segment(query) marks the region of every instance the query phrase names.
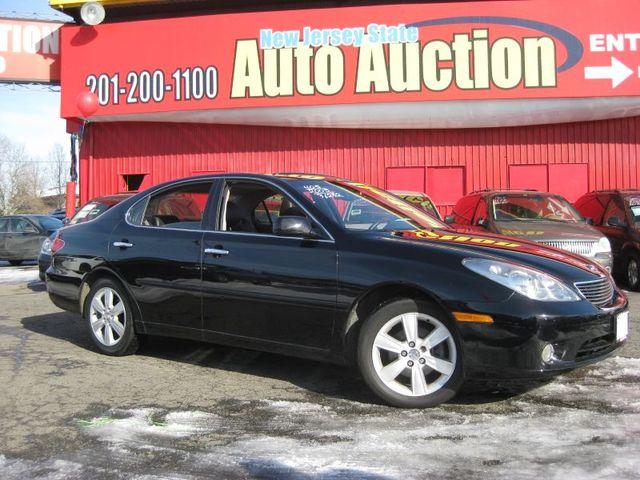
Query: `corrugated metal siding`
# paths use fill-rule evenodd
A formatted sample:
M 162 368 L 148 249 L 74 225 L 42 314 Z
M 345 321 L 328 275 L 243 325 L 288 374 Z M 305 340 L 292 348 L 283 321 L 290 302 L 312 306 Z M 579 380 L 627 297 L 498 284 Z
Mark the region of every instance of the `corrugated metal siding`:
M 90 125 L 82 154 L 82 203 L 95 196 L 113 193 L 124 190 L 123 173 L 147 173 L 145 187 L 168 180 L 208 171 L 247 172 L 268 172 L 289 171 L 323 173 L 366 182 L 385 187 L 386 167 L 415 166 L 461 166 L 465 168 L 465 192 L 488 188 L 509 188 L 509 165 L 573 163 L 587 163 L 589 171 L 588 189 L 639 187 L 640 183 L 638 164 L 640 153 L 640 117 L 606 121 L 530 127 L 457 130 L 384 130 L 291 128 L 196 124 L 146 123 L 95 123 Z M 443 206 L 446 214 L 451 206 Z

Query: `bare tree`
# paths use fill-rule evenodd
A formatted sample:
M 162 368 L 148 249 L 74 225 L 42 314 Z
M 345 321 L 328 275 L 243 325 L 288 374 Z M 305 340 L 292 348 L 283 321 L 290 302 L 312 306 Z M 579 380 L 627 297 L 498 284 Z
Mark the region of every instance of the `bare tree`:
M 11 141 L 5 136 L 0 136 L 0 213 L 4 214 L 21 213 L 43 213 L 47 207 L 41 198 L 43 192 L 44 176 L 37 162 L 28 155 L 23 145 Z
M 12 144 L 8 138 L 0 133 L 0 215 L 3 215 L 7 213 L 8 190 L 9 186 L 8 177 L 6 169 L 7 167 L 7 160 Z
M 56 201 L 56 208 L 61 208 L 65 205 L 64 197 L 70 164 L 63 147 L 60 143 L 56 143 L 49 152 L 49 174 L 52 188 L 55 192 L 57 196 Z

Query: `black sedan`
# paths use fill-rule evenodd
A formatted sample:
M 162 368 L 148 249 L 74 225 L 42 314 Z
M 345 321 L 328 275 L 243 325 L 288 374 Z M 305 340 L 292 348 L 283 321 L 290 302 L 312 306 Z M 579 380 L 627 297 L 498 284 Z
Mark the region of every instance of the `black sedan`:
M 42 245 L 46 238 L 63 226 L 61 221 L 53 217 L 42 215 L 13 215 L 0 217 L 0 260 L 8 260 L 10 264 L 15 266 L 20 264 L 27 260 L 35 260 L 38 256 Z
M 52 242 L 53 262 L 47 273 L 47 289 L 54 304 L 82 314 L 94 344 L 105 354 L 123 355 L 135 352 L 140 337 L 148 334 L 181 337 L 348 364 L 356 362 L 368 386 L 388 404 L 405 407 L 433 406 L 452 398 L 466 378 L 535 378 L 550 376 L 605 358 L 623 344 L 628 334 L 628 302 L 602 267 L 581 257 L 537 244 L 496 235 L 456 233 L 431 216 L 387 192 L 365 184 L 328 177 L 299 174 L 266 175 L 230 174 L 196 177 L 159 185 L 120 203 L 95 220 L 63 229 Z M 367 220 L 364 224 L 351 206 L 366 203 Z

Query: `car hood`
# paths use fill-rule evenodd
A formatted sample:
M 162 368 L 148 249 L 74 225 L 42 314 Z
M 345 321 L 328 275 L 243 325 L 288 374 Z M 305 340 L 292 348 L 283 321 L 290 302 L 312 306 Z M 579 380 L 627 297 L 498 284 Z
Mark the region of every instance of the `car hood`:
M 597 230 L 588 224 L 578 223 L 545 221 L 523 222 L 520 221 L 516 222 L 494 222 L 498 233 L 511 237 L 522 238 L 538 242 L 542 241 L 561 240 L 569 240 L 598 241 L 603 235 Z
M 465 234 L 450 230 L 418 230 L 416 231 L 399 231 L 391 232 L 394 236 L 409 240 L 439 244 L 446 244 L 458 247 L 468 247 L 481 250 L 485 253 L 507 251 L 528 254 L 542 257 L 564 263 L 595 275 L 607 275 L 607 272 L 598 265 L 578 255 L 550 248 L 528 240 L 492 234 L 479 234 L 475 233 Z

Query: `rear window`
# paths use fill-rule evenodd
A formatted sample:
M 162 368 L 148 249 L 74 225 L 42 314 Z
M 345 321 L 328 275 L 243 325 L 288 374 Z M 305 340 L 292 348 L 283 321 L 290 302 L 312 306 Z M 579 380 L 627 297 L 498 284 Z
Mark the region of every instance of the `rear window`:
M 53 217 L 38 217 L 37 220 L 40 225 L 46 230 L 57 230 L 63 226 L 63 222 Z
M 74 216 L 70 221 L 69 224 L 72 225 L 89 221 L 95 219 L 110 208 L 109 206 L 103 203 L 97 202 L 89 202 L 82 207 Z

